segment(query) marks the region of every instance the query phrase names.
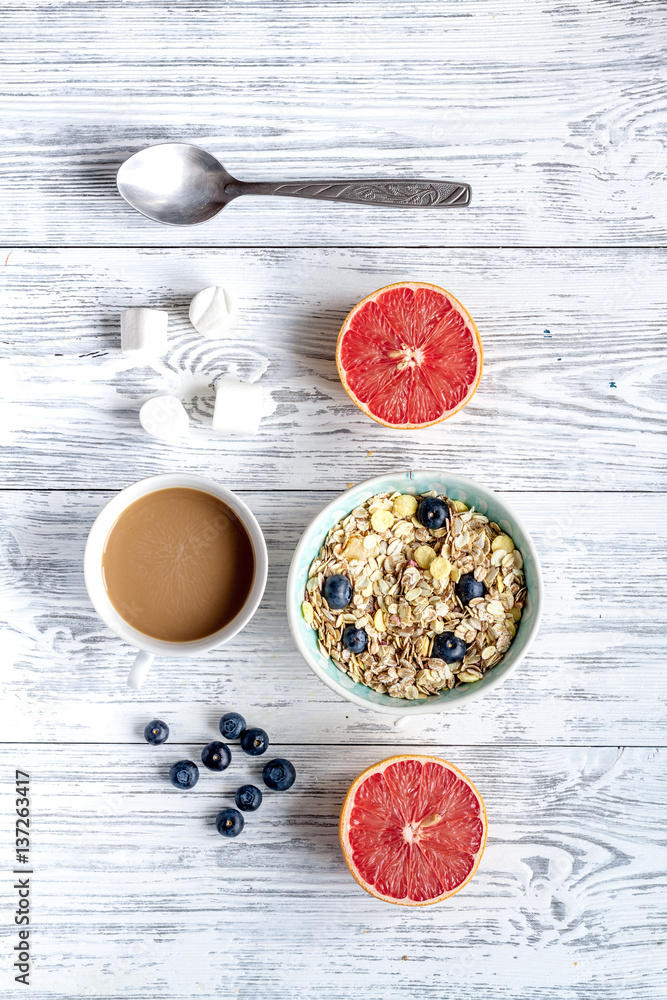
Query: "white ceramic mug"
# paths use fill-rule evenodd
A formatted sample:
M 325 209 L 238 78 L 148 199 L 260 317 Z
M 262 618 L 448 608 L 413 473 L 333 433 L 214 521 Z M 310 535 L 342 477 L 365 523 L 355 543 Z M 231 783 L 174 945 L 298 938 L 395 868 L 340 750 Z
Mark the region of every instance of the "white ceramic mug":
M 84 573 L 86 586 L 92 603 L 100 617 L 117 636 L 139 649 L 128 678 L 128 686 L 136 690 L 140 689 L 156 654 L 196 656 L 227 642 L 249 622 L 260 604 L 267 580 L 268 560 L 266 545 L 260 526 L 251 511 L 234 493 L 212 481 L 196 475 L 174 473 L 158 475 L 137 482 L 118 493 L 99 513 L 89 533 L 84 556 Z M 213 634 L 198 640 L 186 642 L 171 642 L 153 638 L 137 630 L 121 617 L 112 604 L 105 588 L 102 571 L 102 560 L 105 542 L 112 527 L 122 512 L 135 501 L 149 493 L 170 488 L 187 488 L 203 491 L 223 501 L 237 515 L 247 532 L 251 542 L 255 563 L 254 579 L 246 602 L 231 622 Z

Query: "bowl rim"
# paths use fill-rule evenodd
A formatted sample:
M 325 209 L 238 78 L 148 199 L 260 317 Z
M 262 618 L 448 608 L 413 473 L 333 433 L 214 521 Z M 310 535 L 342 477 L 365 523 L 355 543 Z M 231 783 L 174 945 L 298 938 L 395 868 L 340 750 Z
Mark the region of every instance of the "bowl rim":
M 531 536 L 522 520 L 510 505 L 494 491 L 475 480 L 454 473 L 446 473 L 441 470 L 417 469 L 413 470 L 393 470 L 355 484 L 333 498 L 305 527 L 294 551 L 287 578 L 286 597 L 288 621 L 293 638 L 302 657 L 321 681 L 341 697 L 366 710 L 396 717 L 431 714 L 452 710 L 489 693 L 511 676 L 527 654 L 537 634 L 541 620 L 543 608 L 544 585 L 538 554 Z M 301 601 L 297 587 L 297 566 L 306 544 L 306 538 L 315 523 L 340 507 L 345 497 L 361 488 L 375 492 L 386 490 L 386 484 L 393 476 L 408 477 L 424 476 L 436 479 L 451 479 L 453 485 L 487 494 L 504 508 L 510 520 L 521 530 L 528 544 L 535 569 L 536 587 L 530 591 L 535 610 L 525 647 L 502 673 L 493 674 L 484 686 L 470 685 L 456 702 L 420 700 L 411 701 L 409 705 L 373 704 L 355 693 L 353 689 L 344 688 L 331 678 L 314 658 L 302 639 L 300 632 Z

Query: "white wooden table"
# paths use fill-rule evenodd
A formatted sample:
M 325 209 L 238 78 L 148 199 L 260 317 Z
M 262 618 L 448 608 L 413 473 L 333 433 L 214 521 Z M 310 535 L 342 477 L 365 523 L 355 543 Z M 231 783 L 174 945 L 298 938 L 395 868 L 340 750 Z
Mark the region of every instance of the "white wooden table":
M 287 3 L 25 0 L 3 12 L 2 129 L 2 410 L 1 572 L 3 609 L 0 739 L 1 997 L 24 995 L 14 977 L 14 770 L 31 773 L 32 998 L 342 1000 L 361 994 L 371 1000 L 600 1000 L 662 1000 L 665 995 L 665 727 L 667 498 L 665 421 L 667 268 L 665 9 L 661 2 L 591 0 L 567 5 L 521 0 L 369 0 Z M 289 557 L 307 521 L 348 483 L 391 469 L 435 464 L 478 479 L 508 496 L 525 519 L 541 554 L 547 594 L 542 630 L 528 659 L 501 691 L 452 714 L 415 720 L 402 729 L 336 698 L 303 664 L 289 636 L 283 598 Z M 232 643 L 196 662 L 161 660 L 139 694 L 124 687 L 131 652 L 98 621 L 86 597 L 80 564 L 87 530 L 113 492 L 147 474 L 175 469 L 203 473 L 241 492 L 264 526 L 272 562 L 265 600 L 253 623 Z M 472 885 L 449 902 L 417 912 L 376 902 L 353 883 L 337 846 L 337 815 L 347 785 L 364 766 L 406 748 L 440 754 L 470 773 L 487 802 L 491 837 Z M 337 329 L 350 306 L 383 283 L 420 278 L 449 287 L 478 321 L 486 353 L 485 377 L 470 407 L 446 424 L 420 433 L 393 432 L 363 418 L 342 391 L 332 359 Z M 185 231 L 160 227 L 133 213 L 114 193 L 114 169 L 129 152 L 167 138 L 195 141 L 221 156 L 231 171 L 248 180 L 400 175 L 450 177 L 473 184 L 471 209 L 428 214 L 244 197 L 209 225 Z M 211 819 L 256 768 L 239 754 L 219 781 L 205 774 L 193 794 L 178 794 L 165 779 L 168 765 L 214 739 L 219 714 L 234 707 L 265 729 L 300 771 L 294 791 L 268 799 L 237 841 L 221 843 Z M 269 404 L 257 439 L 212 440 L 212 380 L 232 362 L 245 374 L 261 370 Z M 119 352 L 118 311 L 145 303 L 170 310 L 170 354 L 153 366 L 133 367 Z M 186 319 L 191 294 L 212 282 L 232 287 L 241 305 L 237 338 L 228 345 L 199 340 Z M 165 390 L 182 396 L 194 422 L 189 446 L 166 446 L 144 436 L 136 415 L 142 400 Z M 171 742 L 154 750 L 142 742 L 143 725 L 156 715 L 171 724 Z

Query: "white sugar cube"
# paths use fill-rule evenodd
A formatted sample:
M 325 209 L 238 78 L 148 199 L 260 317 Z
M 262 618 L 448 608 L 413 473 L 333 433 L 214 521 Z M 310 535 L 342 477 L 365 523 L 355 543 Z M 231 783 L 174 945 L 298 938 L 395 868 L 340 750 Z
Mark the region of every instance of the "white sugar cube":
M 226 375 L 217 381 L 213 421 L 213 430 L 220 434 L 254 435 L 258 433 L 262 412 L 262 387 L 256 383 L 243 382 L 233 375 Z
M 192 300 L 189 309 L 189 317 L 192 324 L 201 335 L 209 339 L 220 339 L 229 335 L 232 324 L 233 305 L 229 293 L 221 286 L 210 286 L 197 293 Z
M 189 417 L 181 402 L 177 397 L 170 395 L 161 395 L 151 399 L 142 405 L 139 416 L 142 427 L 149 435 L 164 440 L 170 440 L 187 434 L 189 426 Z
M 165 355 L 167 348 L 167 337 L 168 313 L 164 311 L 141 307 L 127 309 L 121 312 L 121 348 L 124 353 L 132 354 L 136 353 L 146 357 Z

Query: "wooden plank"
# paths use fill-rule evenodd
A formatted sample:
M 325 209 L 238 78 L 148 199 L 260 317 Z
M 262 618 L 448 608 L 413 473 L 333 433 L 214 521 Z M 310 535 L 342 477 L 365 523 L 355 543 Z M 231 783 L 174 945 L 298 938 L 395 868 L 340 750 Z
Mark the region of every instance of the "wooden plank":
M 214 732 L 202 728 L 195 742 L 161 746 L 9 746 L 2 748 L 2 809 L 10 814 L 15 767 L 30 773 L 32 801 L 34 960 L 31 994 L 39 1000 L 91 996 L 112 998 L 253 996 L 292 1000 L 314 992 L 324 1000 L 344 1000 L 357 989 L 378 1000 L 451 996 L 495 1000 L 593 1000 L 603 994 L 613 1000 L 661 1000 L 664 993 L 665 864 L 664 810 L 667 790 L 663 751 L 620 748 L 475 748 L 422 743 L 418 751 L 440 755 L 464 769 L 480 788 L 489 814 L 489 842 L 478 873 L 468 887 L 446 903 L 416 911 L 380 903 L 363 892 L 351 879 L 338 846 L 337 817 L 347 787 L 360 770 L 387 755 L 387 746 L 348 747 L 343 755 L 325 747 L 280 746 L 298 768 L 298 785 L 283 795 L 269 793 L 237 841 L 220 841 L 212 821 L 242 781 L 257 780 L 260 765 L 235 752 L 230 769 L 221 776 L 205 772 L 193 792 L 179 793 L 168 784 L 167 769 L 175 758 L 196 754 Z M 5 865 L 0 878 L 10 900 L 14 877 Z M 14 945 L 17 932 L 4 929 L 5 949 Z
M 667 298 L 667 252 L 662 250 L 600 251 L 457 250 L 435 257 L 429 250 L 173 250 L 14 250 L 0 272 L 6 293 L 0 317 L 0 338 L 7 345 L 2 363 L 5 412 L 1 422 L 6 486 L 117 488 L 147 474 L 173 468 L 210 474 L 237 488 L 339 489 L 388 469 L 443 464 L 501 490 L 664 490 L 667 446 L 662 388 L 665 370 L 664 321 Z M 485 372 L 479 391 L 467 409 L 444 424 L 423 431 L 398 432 L 373 423 L 351 403 L 340 384 L 334 361 L 336 335 L 349 308 L 373 289 L 403 278 L 432 281 L 450 289 L 469 309 L 480 328 L 485 350 Z M 263 371 L 267 413 L 257 438 L 220 440 L 212 435 L 213 380 L 232 363 L 245 378 Z M 170 310 L 169 355 L 139 368 L 119 351 L 119 311 L 126 306 L 144 304 Z M 214 343 L 200 338 L 186 319 L 190 297 L 206 284 L 226 283 L 239 300 L 239 322 L 234 340 Z M 189 444 L 168 446 L 145 436 L 136 416 L 143 400 L 163 391 L 182 397 L 193 419 Z
M 296 245 L 655 245 L 666 241 L 665 161 L 666 138 L 664 6 L 659 0 L 605 3 L 587 0 L 565 7 L 511 0 L 431 0 L 407 3 L 390 0 L 224 4 L 184 0 L 165 9 L 157 0 L 55 3 L 30 0 L 4 11 L 0 196 L 16 244 L 267 246 Z M 242 199 L 212 223 L 186 231 L 152 224 L 124 206 L 115 191 L 114 172 L 127 155 L 148 144 L 167 140 L 192 141 L 220 156 L 231 171 L 248 180 L 388 176 L 452 177 L 473 184 L 473 208 L 451 212 L 401 212 L 273 199 Z
M 182 740 L 197 740 L 202 730 L 214 730 L 222 712 L 237 708 L 249 720 L 264 720 L 269 735 L 302 744 L 352 744 L 432 741 L 481 745 L 535 743 L 662 745 L 665 741 L 666 584 L 665 580 L 667 497 L 653 494 L 513 493 L 510 501 L 525 521 L 540 554 L 545 581 L 546 606 L 540 633 L 528 657 L 506 684 L 486 698 L 447 714 L 419 717 L 398 731 L 391 720 L 351 705 L 325 687 L 302 660 L 290 636 L 285 610 L 285 584 L 290 557 L 304 527 L 334 494 L 302 491 L 279 493 L 261 490 L 242 494 L 256 514 L 268 539 L 270 570 L 266 596 L 252 623 L 225 647 L 196 660 L 158 659 L 141 692 L 128 691 L 125 680 L 133 652 L 103 625 L 88 602 L 81 569 L 85 538 L 98 511 L 111 495 L 105 492 L 7 491 L 0 493 L 0 579 L 5 596 L 2 635 L 5 692 L 0 707 L 0 739 L 33 742 L 142 742 L 143 727 L 152 717 L 164 718 Z

